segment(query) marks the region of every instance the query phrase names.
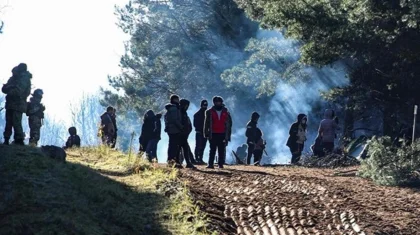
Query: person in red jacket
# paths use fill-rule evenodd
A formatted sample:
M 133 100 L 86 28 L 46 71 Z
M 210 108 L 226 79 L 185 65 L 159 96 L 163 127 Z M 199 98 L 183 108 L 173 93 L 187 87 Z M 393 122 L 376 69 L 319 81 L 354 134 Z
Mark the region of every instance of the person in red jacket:
M 216 151 L 217 149 L 219 158 L 218 162 L 219 168 L 223 168 L 225 160 L 226 152 L 226 147 L 231 139 L 232 118 L 228 110 L 223 103 L 223 98 L 219 96 L 215 96 L 213 99 L 213 107 L 212 107 L 206 111 L 205 115 L 204 136 L 209 139 L 210 147 L 209 161 L 207 168 L 214 169 L 214 163 Z

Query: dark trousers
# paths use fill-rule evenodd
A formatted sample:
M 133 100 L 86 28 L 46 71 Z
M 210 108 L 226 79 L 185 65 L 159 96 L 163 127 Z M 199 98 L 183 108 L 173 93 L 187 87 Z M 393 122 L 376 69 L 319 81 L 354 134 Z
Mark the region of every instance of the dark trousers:
M 324 155 L 330 153 L 332 153 L 334 149 L 334 142 L 323 142 L 322 145 L 324 151 Z
M 196 133 L 196 142 L 195 153 L 195 157 L 197 161 L 202 161 L 203 159 L 204 151 L 206 147 L 207 143 L 207 138 L 204 137 L 202 133 Z
M 304 144 L 301 144 L 298 143 L 294 144 L 294 146 L 290 147 L 291 154 L 292 154 L 291 164 L 295 164 L 299 161 L 302 154 L 303 148 L 304 148 Z
M 117 133 L 116 131 L 114 137 L 112 141 L 111 148 L 115 148 L 117 139 Z
M 24 134 L 22 124 L 22 112 L 17 112 L 19 111 L 8 109 L 6 109 L 6 121 L 5 125 L 4 138 L 9 140 L 12 134 L 12 129 L 14 132 L 14 139 L 17 140 L 24 140 L 25 135 Z
M 167 160 L 169 161 L 173 160 L 177 161 L 178 159 L 180 149 L 179 148 L 179 140 L 180 134 L 178 133 L 176 134 L 168 134 L 169 138 L 168 152 L 168 156 Z
M 248 143 L 248 151 L 247 160 L 247 164 L 250 165 L 251 159 L 254 152 L 255 146 L 256 145 Z M 256 162 L 255 157 L 254 155 L 254 162 Z
M 263 150 L 259 149 L 258 150 L 254 150 L 254 163 L 259 162 L 257 163 L 261 164 L 260 162 L 262 158 L 263 152 Z
M 182 150 L 182 153 L 185 160 L 188 166 L 192 164 L 191 161 L 192 156 L 190 155 L 191 151 L 188 141 L 188 137 L 187 136 L 179 135 L 178 143 L 179 145 L 179 150 Z M 183 164 L 182 163 L 182 162 L 180 158 L 179 159 L 180 151 L 178 151 L 177 160 L 178 158 L 177 163 Z
M 214 133 L 213 135 L 212 133 L 212 138 L 209 140 L 210 144 L 210 148 L 209 161 L 208 165 L 213 167 L 215 158 L 216 150 L 218 151 L 218 164 L 219 166 L 223 166 L 225 162 L 226 147 L 225 138 L 225 134 Z
M 107 145 L 107 146 L 111 147 L 113 142 L 114 136 L 114 134 L 106 133 L 104 133 L 102 137 L 102 141 L 103 145 Z
M 157 161 L 157 147 L 159 140 L 157 139 L 153 139 L 148 141 L 146 149 L 146 153 L 147 157 L 150 162 L 155 158 Z

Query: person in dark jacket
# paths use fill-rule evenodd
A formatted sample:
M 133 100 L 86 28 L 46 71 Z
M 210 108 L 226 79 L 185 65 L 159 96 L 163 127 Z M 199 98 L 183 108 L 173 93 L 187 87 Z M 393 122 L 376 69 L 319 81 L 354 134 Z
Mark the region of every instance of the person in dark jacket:
M 247 164 L 250 165 L 251 158 L 254 152 L 255 145 L 256 143 L 259 139 L 257 135 L 257 126 L 260 115 L 256 112 L 253 112 L 251 116 L 251 120 L 247 123 L 247 127 L 245 135 L 246 135 L 247 139 L 248 149 Z M 255 158 L 254 161 L 255 163 Z
M 111 146 L 114 139 L 115 133 L 115 128 L 112 115 L 113 117 L 114 108 L 110 106 L 107 108 L 106 112 L 101 115 L 101 123 L 100 134 L 102 141 L 103 145 Z
M 170 104 L 165 105 L 166 113 L 164 117 L 165 125 L 165 131 L 169 135 L 168 156 L 167 160 L 170 167 L 175 164 L 176 167 L 182 167 L 181 163 L 177 162 L 179 154 L 180 149 L 179 148 L 179 141 L 180 135 L 184 128 L 181 122 L 181 115 L 179 105 L 179 96 L 173 94 L 170 98 Z
M 204 127 L 205 113 L 208 107 L 208 103 L 207 100 L 202 100 L 201 103 L 200 108 L 194 115 L 194 125 L 196 133 L 196 138 L 195 157 L 198 164 L 206 164 L 203 160 L 204 151 L 206 147 L 207 141 L 207 140 L 204 136 L 203 129 L 204 131 Z
M 77 129 L 74 127 L 70 127 L 68 130 L 68 131 L 70 135 L 67 140 L 64 149 L 66 149 L 76 147 L 80 147 L 81 145 L 81 140 L 79 136 L 77 134 Z
M 188 142 L 188 138 L 189 136 L 192 131 L 192 124 L 187 112 L 190 103 L 189 101 L 185 99 L 181 99 L 180 101 L 181 123 L 184 128 L 179 136 L 179 147 L 186 162 L 187 163 L 186 168 L 196 168 L 193 164 L 194 160 L 192 155 L 191 154 L 191 150 Z M 183 162 L 180 159 L 177 161 L 181 163 Z M 177 157 L 179 158 L 179 155 Z
M 156 115 L 155 114 L 152 110 L 148 110 L 144 116 L 141 134 L 139 139 L 140 145 L 140 151 L 145 152 L 148 160 L 151 162 L 155 159 L 156 162 L 157 158 L 157 145 L 160 139 L 160 119 L 157 119 Z
M 207 110 L 205 114 L 205 118 L 204 133 L 205 137 L 209 139 L 210 147 L 209 161 L 207 168 L 213 169 L 216 151 L 218 151 L 219 160 L 218 161 L 219 168 L 223 168 L 225 161 L 226 151 L 226 147 L 231 139 L 232 118 L 227 108 L 224 106 L 222 97 L 216 95 L 213 99 L 213 107 Z
M 261 166 L 261 162 L 264 150 L 266 145 L 265 140 L 262 138 L 263 134 L 263 133 L 258 127 L 256 133 L 256 137 L 257 141 L 255 143 L 254 154 L 253 152 L 254 158 L 254 165 L 256 165 Z
M 114 136 L 112 140 L 111 148 L 115 148 L 117 139 L 117 131 L 118 131 L 116 119 L 117 118 L 116 115 L 116 110 L 117 109 L 113 108 L 112 119 L 113 125 L 114 123 L 115 131 Z
M 23 113 L 26 113 L 27 109 L 27 98 L 30 94 L 31 88 L 31 81 L 32 75 L 27 69 L 27 64 L 22 63 L 12 69 L 12 76 L 2 88 L 2 92 L 6 95 L 6 102 L 5 107 L 6 111 L 5 116 L 6 123 L 5 124 L 5 129 L 3 134 L 4 138 L 4 144 L 8 145 L 11 136 L 14 131 L 14 143 L 20 145 L 24 145 L 25 134 L 23 130 L 22 123 L 22 119 Z
M 155 161 L 158 162 L 157 153 L 158 144 L 161 139 L 161 121 L 162 115 L 163 114 L 159 113 L 155 115 L 155 124 L 154 135 L 154 139 L 156 143 L 153 145 L 152 152 L 152 156 Z
M 304 148 L 304 143 L 306 140 L 307 116 L 304 114 L 299 114 L 297 117 L 297 121 L 291 125 L 289 132 L 289 137 L 286 144 L 290 149 L 292 155 L 291 164 L 296 164 L 300 159 L 300 157 Z

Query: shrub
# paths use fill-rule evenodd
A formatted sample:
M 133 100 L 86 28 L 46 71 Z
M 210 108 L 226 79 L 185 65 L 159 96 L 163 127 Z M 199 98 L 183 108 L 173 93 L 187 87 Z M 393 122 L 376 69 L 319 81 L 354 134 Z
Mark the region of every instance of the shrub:
M 396 186 L 399 185 L 407 185 L 420 183 L 419 171 L 420 169 L 420 141 L 418 140 L 411 145 L 403 144 L 400 147 L 394 146 L 390 137 L 379 137 L 381 138 L 373 137 L 368 143 L 369 145 L 368 158 L 362 161 L 358 174 L 359 176 L 372 179 L 376 183 L 382 185 Z

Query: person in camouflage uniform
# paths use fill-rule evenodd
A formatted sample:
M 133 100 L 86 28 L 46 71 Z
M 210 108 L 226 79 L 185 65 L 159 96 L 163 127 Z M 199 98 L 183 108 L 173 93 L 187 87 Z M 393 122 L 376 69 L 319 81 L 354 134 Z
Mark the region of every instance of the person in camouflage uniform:
M 30 97 L 30 102 L 27 103 L 27 109 L 26 114 L 29 118 L 30 135 L 29 144 L 32 146 L 37 146 L 38 142 L 40 138 L 40 134 L 41 127 L 43 123 L 45 107 L 41 102 L 43 95 L 43 91 L 40 89 L 36 89 L 33 93 L 31 99 Z
M 12 129 L 14 132 L 14 144 L 24 145 L 24 139 L 25 137 L 22 126 L 22 116 L 27 110 L 27 98 L 30 94 L 31 88 L 31 81 L 32 75 L 27 69 L 27 64 L 22 63 L 12 69 L 12 76 L 2 88 L 2 92 L 6 95 L 6 123 L 4 133 L 4 144 L 8 145 L 10 138 L 12 134 Z

